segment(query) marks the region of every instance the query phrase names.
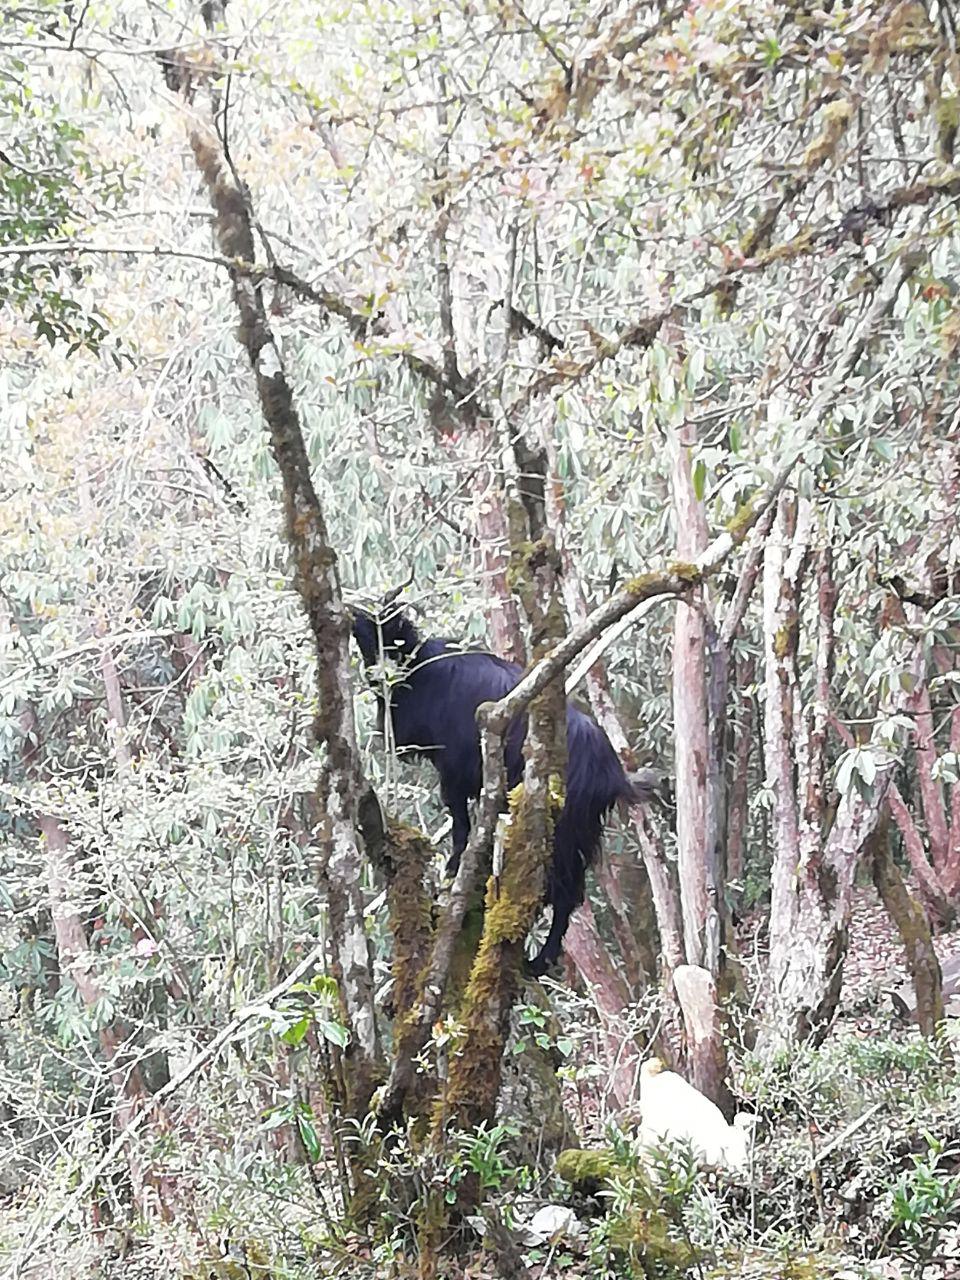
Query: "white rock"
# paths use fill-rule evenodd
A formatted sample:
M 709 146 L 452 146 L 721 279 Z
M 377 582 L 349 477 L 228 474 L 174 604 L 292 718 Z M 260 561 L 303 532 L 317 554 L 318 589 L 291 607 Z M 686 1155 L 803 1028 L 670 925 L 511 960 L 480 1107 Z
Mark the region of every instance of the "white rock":
M 540 1208 L 525 1226 L 525 1231 L 532 1243 L 541 1243 L 552 1240 L 561 1235 L 576 1235 L 579 1228 L 579 1222 L 573 1210 L 563 1205 L 550 1204 Z

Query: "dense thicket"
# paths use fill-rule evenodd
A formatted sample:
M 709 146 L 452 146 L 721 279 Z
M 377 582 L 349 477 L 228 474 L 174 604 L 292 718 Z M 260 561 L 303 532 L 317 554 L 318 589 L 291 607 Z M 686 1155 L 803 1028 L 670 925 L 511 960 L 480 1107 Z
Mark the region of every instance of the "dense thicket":
M 539 1264 L 509 1219 L 512 1196 L 543 1200 L 576 1098 L 581 1137 L 612 1110 L 625 1130 L 639 1061 L 652 1044 L 730 1113 L 743 1104 L 760 1116 L 753 1207 L 676 1166 L 657 1192 L 621 1135 L 604 1155 L 614 1213 L 544 1265 L 650 1275 L 695 1269 L 733 1238 L 768 1250 L 788 1237 L 831 1249 L 854 1221 L 868 1257 L 906 1251 L 935 1266 L 952 1213 L 949 1033 L 939 963 L 960 898 L 960 701 L 958 697 L 957 131 L 960 78 L 950 6 L 698 3 L 530 6 L 437 1 L 425 6 L 41 4 L 13 8 L 0 35 L 0 444 L 0 923 L 3 1248 L 92 1266 L 99 1232 L 136 1230 L 143 1267 L 215 1275 L 222 1243 L 263 1274 L 326 1274 L 337 1264 L 453 1275 L 483 1237 L 502 1272 Z M 444 809 L 433 778 L 384 749 L 359 666 L 348 667 L 349 607 L 403 580 L 428 630 L 563 673 L 631 768 L 654 763 L 674 776 L 676 822 L 640 807 L 611 827 L 590 899 L 567 935 L 566 994 L 522 985 L 519 961 L 540 900 L 564 754 L 559 677 L 535 689 L 523 790 L 499 824 L 498 713 L 485 715 L 486 784 L 461 876 L 442 887 Z M 906 951 L 921 1030 L 869 1054 L 835 1035 L 856 890 L 874 881 Z M 803 1146 L 810 1120 L 837 1138 L 831 1159 Z M 786 1225 L 775 1202 L 786 1178 L 795 1206 Z

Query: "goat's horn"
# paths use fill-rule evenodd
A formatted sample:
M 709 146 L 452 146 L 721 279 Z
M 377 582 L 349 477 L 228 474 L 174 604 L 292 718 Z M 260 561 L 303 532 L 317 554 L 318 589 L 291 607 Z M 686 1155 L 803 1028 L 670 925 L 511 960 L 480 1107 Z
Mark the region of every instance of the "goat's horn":
M 381 602 L 381 606 L 385 607 L 393 603 L 397 598 L 413 581 L 415 571 L 411 570 L 409 577 L 403 582 L 397 586 L 391 589 L 383 595 Z

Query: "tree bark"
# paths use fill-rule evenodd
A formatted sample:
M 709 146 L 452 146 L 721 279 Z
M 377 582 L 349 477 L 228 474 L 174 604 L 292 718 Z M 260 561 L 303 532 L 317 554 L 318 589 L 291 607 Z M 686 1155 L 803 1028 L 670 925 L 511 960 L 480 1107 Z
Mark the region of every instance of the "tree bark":
M 707 776 L 709 752 L 709 732 L 706 693 L 706 631 L 703 589 L 699 586 L 688 599 L 677 602 L 675 619 L 673 665 L 673 699 L 675 734 L 678 875 L 680 882 L 685 958 L 688 964 L 698 966 L 704 964 L 707 947 L 708 892 L 705 839 L 709 829 Z M 695 495 L 691 472 L 690 449 L 693 442 L 690 430 L 685 428 L 673 443 L 673 493 L 676 547 L 679 557 L 692 560 L 704 550 L 708 540 L 702 505 Z
M 105 641 L 100 650 L 100 666 L 104 684 L 105 699 L 114 737 L 114 747 L 118 768 L 121 774 L 126 773 L 131 763 L 131 752 L 125 738 L 126 721 L 118 672 L 109 646 Z M 106 629 L 102 621 L 98 621 L 95 630 L 102 637 Z
M 864 849 L 880 818 L 897 760 L 877 747 L 873 752 L 877 772 L 867 797 L 853 789 L 841 799 L 834 825 L 820 858 L 811 865 L 798 886 L 794 925 L 786 947 L 778 940 L 776 965 L 774 961 L 774 941 L 772 936 L 766 1025 L 760 1039 L 765 1049 L 806 1040 L 817 1045 L 826 1035 L 840 998 L 854 880 Z
M 832 549 L 825 545 L 817 554 L 817 630 L 813 701 L 800 713 L 797 752 L 799 783 L 803 796 L 799 822 L 800 864 L 801 872 L 818 859 L 821 845 L 825 809 L 826 747 L 834 653 L 834 621 L 838 591 L 833 579 Z
M 948 852 L 943 878 L 945 890 L 950 899 L 955 900 L 960 896 L 960 781 L 955 781 L 951 784 L 950 825 Z M 951 724 L 950 749 L 953 754 L 955 765 L 960 767 L 960 705 L 956 705 L 951 712 Z
M 917 1019 L 921 1033 L 932 1038 L 944 1017 L 941 968 L 933 944 L 929 922 L 921 905 L 910 892 L 891 853 L 887 822 L 883 818 L 878 824 L 869 842 L 870 869 L 874 883 L 888 913 L 898 929 L 904 948 L 917 1003 Z
M 44 843 L 47 885 L 60 977 L 74 984 L 84 1006 L 92 1013 L 103 998 L 103 992 L 94 975 L 94 965 L 86 927 L 73 886 L 73 868 L 68 834 L 57 816 L 47 812 L 37 812 L 36 822 Z M 130 1036 L 128 1030 L 118 1019 L 98 1028 L 97 1034 L 115 1096 L 114 1119 L 121 1135 L 143 1123 L 138 1117 L 151 1096 L 143 1080 L 136 1058 L 125 1050 Z M 144 1193 L 149 1186 L 155 1190 L 161 1211 L 166 1212 L 167 1189 L 165 1179 L 153 1179 L 132 1151 L 128 1157 L 134 1200 L 142 1211 L 145 1207 Z M 41 751 L 40 724 L 33 707 L 28 705 L 22 716 L 25 739 L 24 766 L 30 773 L 36 770 Z M 163 1116 L 157 1112 L 156 1118 L 162 1122 Z
M 342 1075 L 348 1093 L 342 1102 L 351 1116 L 364 1114 L 383 1067 L 373 988 L 370 946 L 363 915 L 362 864 L 357 838 L 360 806 L 369 789 L 362 776 L 355 739 L 349 672 L 349 618 L 342 601 L 336 557 L 329 543 L 326 523 L 314 486 L 296 407 L 270 327 L 259 285 L 240 271 L 231 271 L 233 293 L 240 319 L 239 336 L 254 373 L 258 397 L 282 481 L 286 536 L 292 551 L 295 585 L 304 607 L 316 647 L 319 710 L 314 725 L 314 737 L 324 751 L 318 794 L 317 841 L 323 853 L 321 871 L 328 904 L 332 970 L 338 981 L 344 1017 L 352 1036 L 344 1053 L 347 1069 Z M 244 195 L 225 163 L 214 134 L 192 127 L 190 144 L 215 212 L 215 233 L 220 251 L 228 260 L 255 261 L 253 229 Z
M 565 952 L 593 991 L 597 982 L 603 989 L 614 990 L 623 983 L 611 957 L 601 941 L 592 912 L 587 912 L 576 928 L 568 931 L 564 944 Z M 576 623 L 585 616 L 586 610 L 571 557 L 565 550 L 565 530 L 562 491 L 554 479 L 545 493 L 545 520 L 553 532 L 562 569 L 560 580 L 569 619 Z M 505 571 L 506 559 L 504 554 L 503 571 L 491 575 L 495 605 L 487 613 L 497 652 L 522 663 L 524 658 L 516 601 L 510 591 Z M 483 519 L 491 522 L 486 531 L 495 526 L 503 531 L 501 541 L 505 546 L 507 525 L 502 490 L 491 488 L 484 502 L 486 509 Z M 638 963 L 632 937 L 622 917 L 614 906 L 614 929 L 628 972 Z M 595 872 L 605 888 L 609 882 L 609 874 L 602 859 Z M 549 455 L 549 443 L 545 441 L 545 450 Z M 481 529 L 481 538 L 485 543 L 485 531 Z M 601 976 L 598 971 L 602 967 L 605 971 Z
M 960 891 L 960 828 L 957 818 L 960 807 L 960 784 L 953 785 L 949 806 L 945 802 L 942 784 L 936 776 L 938 757 L 935 739 L 935 725 L 927 675 L 927 657 L 923 644 L 918 641 L 913 644 L 909 664 L 913 687 L 906 701 L 906 710 L 914 719 L 914 758 L 928 846 L 925 850 L 920 828 L 896 786 L 891 787 L 890 810 L 901 832 L 905 848 L 924 900 L 933 917 L 944 925 L 956 916 Z M 951 712 L 950 750 L 960 751 L 960 707 Z
M 479 419 L 471 429 L 468 438 L 468 457 L 477 459 L 472 488 L 476 495 L 474 520 L 479 544 L 480 574 L 485 599 L 496 599 L 497 607 L 486 610 L 494 652 L 522 665 L 526 659 L 519 611 L 507 581 L 510 554 L 508 522 L 503 508 L 503 494 L 497 483 L 492 458 L 495 448 L 493 436 L 485 419 Z
M 645 917 L 644 902 L 651 899 L 651 890 L 644 858 L 640 863 L 640 877 L 627 877 L 633 881 L 632 892 L 624 895 L 621 871 L 613 862 L 602 859 L 597 869 L 597 878 L 607 895 L 612 911 L 614 932 L 628 980 L 635 991 L 656 977 L 655 962 L 651 963 L 655 947 L 653 938 L 637 938 L 638 914 Z M 546 491 L 548 515 L 555 532 L 562 568 L 561 584 L 567 615 L 574 625 L 581 623 L 588 614 L 587 603 L 578 568 L 567 537 L 566 506 L 563 484 L 556 472 L 556 452 L 552 439 L 546 439 L 545 444 L 551 469 Z M 594 717 L 607 734 L 625 767 L 634 767 L 636 762 L 613 702 L 604 665 L 598 661 L 592 665 L 586 676 L 587 692 Z M 679 901 L 675 910 L 679 919 Z
M 935 775 L 938 758 L 935 739 L 934 720 L 926 671 L 926 659 L 920 642 L 916 645 L 913 667 L 916 684 L 907 706 L 915 721 L 914 747 L 918 782 L 930 852 L 930 860 L 941 882 L 946 888 L 944 875 L 949 861 L 950 840 L 942 785 Z
M 649 878 L 642 858 L 634 856 L 632 849 L 627 855 L 607 853 L 600 859 L 596 871 L 596 877 L 610 905 L 611 923 L 628 987 L 633 999 L 657 980 L 657 925 Z
M 742 710 L 734 726 L 732 759 L 729 798 L 726 828 L 727 882 L 741 882 L 744 872 L 744 854 L 747 824 L 749 791 L 748 786 L 750 758 L 754 734 L 753 699 L 741 698 Z M 753 659 L 748 657 L 738 661 L 736 669 L 736 686 L 740 691 L 753 682 L 755 671 Z
M 503 870 L 489 878 L 482 938 L 461 1007 L 462 1043 L 451 1064 L 446 1095 L 439 1102 L 435 1116 L 434 1134 L 439 1140 L 449 1121 L 466 1130 L 494 1120 L 500 1085 L 503 1052 L 509 1028 L 509 1017 L 518 989 L 525 939 L 541 907 L 552 844 L 555 801 L 552 791 L 563 774 L 566 757 L 566 723 L 563 681 L 555 678 L 530 705 L 524 751 L 525 764 L 522 787 L 511 793 L 509 815 L 504 826 Z M 562 633 L 563 623 L 557 588 L 558 559 L 548 535 L 533 544 L 519 573 L 521 599 L 531 623 L 535 657 L 543 655 Z
M 733 596 L 718 629 L 712 619 L 706 620 L 709 657 L 707 700 L 709 726 L 708 797 L 707 811 L 709 822 L 706 838 L 708 891 L 719 915 L 722 946 L 728 950 L 733 946 L 726 889 L 730 880 L 741 876 L 747 797 L 746 773 L 749 757 L 749 737 L 741 732 L 728 795 L 728 759 L 730 732 L 728 722 L 728 709 L 732 652 L 763 561 L 764 546 L 776 513 L 771 507 L 758 523 L 750 537 Z M 744 663 L 746 670 L 737 674 L 741 684 L 753 678 L 752 659 Z M 739 841 L 730 852 L 730 840 Z M 729 869 L 732 855 L 736 871 Z M 724 962 L 722 954 L 715 976 Z
M 719 881 L 721 792 L 724 776 L 721 765 L 725 735 L 726 667 L 719 654 L 719 638 L 712 616 L 708 617 L 705 590 L 702 586 L 676 606 L 672 681 L 675 736 L 677 847 L 685 963 L 674 971 L 673 978 L 683 1015 L 693 1083 L 726 1112 L 732 1112 L 732 1099 L 726 1081 L 726 1053 L 717 984 L 723 963 L 722 887 Z M 703 506 L 694 489 L 691 466 L 692 428 L 684 427 L 673 442 L 672 482 L 677 553 L 684 559 L 696 559 L 710 541 Z M 717 704 L 709 706 L 706 665 L 708 650 L 715 664 Z M 719 742 L 711 740 L 711 711 Z
M 72 869 L 68 837 L 60 822 L 53 815 L 41 813 L 36 818 L 45 843 L 47 866 L 47 879 L 58 958 L 61 974 L 74 983 L 85 1007 L 93 1013 L 103 998 L 103 992 L 93 974 L 93 961 L 86 930 L 71 889 Z M 113 1022 L 98 1030 L 98 1037 L 115 1096 L 115 1119 L 119 1132 L 127 1131 L 150 1098 L 135 1057 L 126 1051 L 130 1034 L 121 1023 Z M 134 1200 L 141 1212 L 145 1208 L 144 1193 L 150 1184 L 155 1188 L 162 1210 L 165 1202 L 162 1183 L 152 1178 L 136 1153 L 130 1150 L 128 1157 Z
M 823 776 L 836 592 L 829 553 L 822 552 L 818 561 L 818 638 L 814 703 L 806 718 L 800 710 L 797 675 L 801 580 L 809 541 L 809 505 L 782 497 L 773 538 L 768 544 L 764 570 L 764 643 L 766 672 L 765 747 L 767 786 L 771 789 L 775 843 L 770 926 L 767 1020 L 760 1042 L 767 1047 L 803 1040 L 819 1041 L 825 1035 L 839 999 L 854 876 L 864 847 L 879 820 L 897 761 L 878 745 L 871 750 L 874 773 L 872 784 L 859 791 L 852 785 L 841 799 L 833 829 L 823 843 Z M 802 812 L 797 798 L 804 795 Z
M 924 904 L 935 920 L 942 926 L 949 925 L 957 914 L 927 856 L 919 829 L 895 782 L 892 782 L 888 794 L 888 801 L 891 815 L 900 831 L 906 853 Z
M 765 548 L 763 576 L 763 619 L 765 675 L 764 736 L 765 783 L 769 794 L 773 843 L 770 924 L 770 975 L 782 975 L 787 969 L 798 912 L 796 878 L 800 862 L 800 835 L 795 770 L 795 719 L 798 694 L 797 655 L 801 582 L 807 554 L 809 507 L 786 493 L 780 497 L 772 535 Z
M 565 941 L 565 951 L 577 957 L 577 967 L 599 1016 L 608 1059 L 608 1086 L 619 1106 L 624 1107 L 634 1099 L 640 1054 L 637 1044 L 630 1038 L 624 1038 L 623 1020 L 632 1003 L 630 993 L 624 981 L 611 965 L 608 953 L 598 932 L 588 899 L 571 919 Z
M 682 1012 L 689 1045 L 690 1058 L 695 1070 L 695 1082 L 698 1089 L 706 1096 L 717 1102 L 728 1120 L 732 1119 L 733 1101 L 727 1082 L 727 1057 L 722 1034 L 722 1011 L 720 1007 L 717 984 L 712 974 L 703 966 L 681 965 L 675 970 L 673 978 Z

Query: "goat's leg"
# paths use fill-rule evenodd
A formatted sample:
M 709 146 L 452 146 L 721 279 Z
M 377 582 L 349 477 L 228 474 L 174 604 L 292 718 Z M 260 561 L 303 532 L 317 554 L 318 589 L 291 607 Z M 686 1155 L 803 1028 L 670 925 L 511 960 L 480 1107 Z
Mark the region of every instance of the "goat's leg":
M 558 824 L 551 864 L 548 870 L 545 900 L 552 908 L 551 926 L 547 937 L 538 955 L 528 963 L 528 972 L 535 977 L 542 976 L 559 961 L 563 940 L 573 913 L 584 900 L 585 889 L 583 864 L 579 850 L 566 842 L 564 829 Z M 572 868 L 575 874 L 563 876 L 558 873 L 560 868 Z
M 562 949 L 562 943 L 574 906 L 554 904 L 552 910 L 552 920 L 550 930 L 541 950 L 533 960 L 529 961 L 527 967 L 528 973 L 535 977 L 543 976 L 558 962 Z
M 455 877 L 459 868 L 461 858 L 467 843 L 470 831 L 470 824 L 467 799 L 458 797 L 455 801 L 447 801 L 453 820 L 453 851 L 446 867 L 446 876 L 451 879 Z

